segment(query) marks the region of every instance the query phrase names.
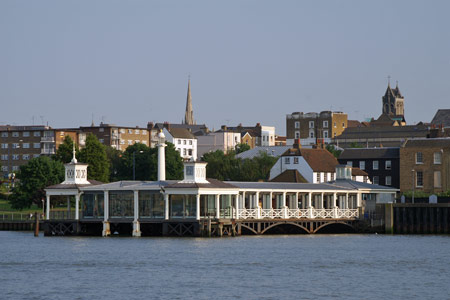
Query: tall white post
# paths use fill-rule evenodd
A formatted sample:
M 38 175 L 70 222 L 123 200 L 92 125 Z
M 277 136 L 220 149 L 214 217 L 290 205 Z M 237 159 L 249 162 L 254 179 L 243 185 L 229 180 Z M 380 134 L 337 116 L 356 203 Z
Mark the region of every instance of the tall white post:
M 245 199 L 246 193 L 244 190 L 242 197 L 242 208 L 246 209 L 247 207 L 245 205 Z
M 254 207 L 259 207 L 259 192 L 256 192 L 255 198 L 254 202 L 255 200 L 254 204 Z
M 215 199 L 216 209 L 216 218 L 219 219 L 220 217 L 220 196 L 221 195 L 217 194 Z
M 76 194 L 78 195 L 75 195 L 75 220 L 79 220 L 79 214 L 80 198 L 80 194 Z
M 307 208 L 313 207 L 312 206 L 312 192 L 310 192 L 308 193 L 307 204 Z
M 320 201 L 320 209 L 323 209 L 324 207 L 324 194 L 322 191 Z
M 238 219 L 239 217 L 239 212 L 240 204 L 239 206 L 240 197 L 242 197 L 238 194 L 236 195 L 235 196 L 235 208 L 236 214 L 235 218 Z
M 332 208 L 335 208 L 337 205 L 336 200 L 337 202 L 337 194 L 336 191 L 333 195 L 332 202 Z
M 346 193 L 344 201 L 344 208 L 347 209 L 349 208 L 349 193 Z
M 158 135 L 158 145 L 157 143 L 158 150 L 158 181 L 165 181 L 166 179 L 165 166 L 165 150 L 164 148 L 166 147 L 165 140 L 165 136 L 163 132 L 161 131 Z
M 50 195 L 46 195 L 46 219 L 49 220 L 50 220 Z
M 357 193 L 357 208 L 361 207 L 362 205 L 362 200 L 361 202 L 362 198 L 361 200 L 362 196 L 361 198 L 361 193 Z
M 269 201 L 270 205 L 269 208 L 272 209 L 273 209 L 273 203 L 272 205 L 273 201 L 272 198 L 273 200 L 273 192 L 270 192 L 270 197 Z
M 168 220 L 169 218 L 169 196 L 168 194 L 164 194 L 165 211 L 165 220 Z
M 133 229 L 132 236 L 136 237 L 140 237 L 141 236 L 140 225 L 139 220 L 138 222 L 139 212 L 139 191 L 135 190 L 137 191 L 134 191 L 134 214 Z
M 103 227 L 102 236 L 109 236 L 111 235 L 109 219 L 109 191 L 104 191 L 104 216 Z
M 200 220 L 200 194 L 197 194 L 196 197 L 196 220 Z
M 282 205 L 283 203 L 282 207 L 285 207 L 286 205 L 286 192 L 283 192 L 282 197 Z

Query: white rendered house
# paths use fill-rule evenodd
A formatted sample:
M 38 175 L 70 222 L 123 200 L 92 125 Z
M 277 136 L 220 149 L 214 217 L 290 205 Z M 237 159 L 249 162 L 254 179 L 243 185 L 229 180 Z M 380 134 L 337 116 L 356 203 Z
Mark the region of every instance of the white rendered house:
M 189 130 L 182 128 L 163 128 L 163 132 L 166 138 L 166 141 L 171 142 L 184 160 L 197 160 L 197 139 Z

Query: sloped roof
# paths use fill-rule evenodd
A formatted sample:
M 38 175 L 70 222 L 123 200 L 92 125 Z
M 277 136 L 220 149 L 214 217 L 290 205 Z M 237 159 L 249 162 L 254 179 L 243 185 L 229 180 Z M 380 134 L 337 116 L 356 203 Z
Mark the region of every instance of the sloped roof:
M 91 183 L 89 184 L 58 184 L 46 187 L 45 189 L 78 189 L 84 187 L 96 186 L 104 184 L 104 183 L 99 181 L 93 180 L 87 180 Z
M 171 128 L 167 131 L 169 131 L 171 135 L 175 138 L 196 139 L 196 137 L 187 129 L 183 128 Z
M 287 182 L 304 183 L 308 183 L 308 182 L 296 169 L 292 169 L 290 170 L 286 170 L 271 180 L 269 181 L 274 182 Z
M 236 155 L 236 158 L 245 159 L 251 159 L 255 157 L 260 156 L 260 152 L 263 152 L 267 154 L 272 156 L 277 157 L 281 156 L 286 150 L 290 148 L 290 146 L 269 146 L 265 147 L 259 146 L 261 147 L 256 147 L 247 151 L 240 153 Z
M 337 160 L 328 150 L 322 149 L 310 149 L 300 148 L 302 149 L 294 148 L 290 148 L 281 156 L 302 156 L 314 172 L 335 172 L 335 167 L 339 164 Z
M 341 179 L 337 180 L 328 182 L 330 185 L 343 188 L 351 189 L 366 190 L 364 189 L 370 190 L 374 190 L 390 192 L 391 191 L 397 191 L 399 190 L 394 188 L 378 185 L 376 185 L 368 183 L 360 182 L 347 179 Z
M 361 127 L 362 125 L 362 123 L 360 121 L 356 120 L 347 120 L 347 127 Z
M 399 148 L 395 147 L 390 148 L 348 148 L 343 150 L 340 155 L 338 159 L 374 159 L 395 158 L 399 158 Z
M 420 124 L 415 125 L 397 126 L 372 126 L 368 127 L 346 128 L 341 135 L 337 136 L 335 139 L 339 140 L 352 139 L 360 139 L 401 138 L 426 137 L 429 131 L 427 126 Z
M 432 138 L 426 139 L 428 138 L 424 138 L 422 139 L 413 139 L 406 141 L 403 147 L 407 148 L 410 147 L 450 147 L 450 138 Z
M 436 113 L 431 122 L 431 124 L 432 124 L 437 126 L 442 125 L 445 127 L 450 127 L 450 109 L 439 109 Z

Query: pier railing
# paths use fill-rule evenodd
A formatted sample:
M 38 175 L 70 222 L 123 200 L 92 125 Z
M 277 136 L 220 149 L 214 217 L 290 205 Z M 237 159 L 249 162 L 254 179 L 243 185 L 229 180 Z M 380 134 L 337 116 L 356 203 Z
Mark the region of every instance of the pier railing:
M 346 218 L 346 219 L 359 217 L 359 213 L 358 209 L 341 209 L 337 208 L 333 209 L 316 209 L 312 208 L 308 209 L 290 209 L 286 207 L 279 209 L 263 209 L 259 208 L 249 209 L 239 209 L 238 219 L 277 219 L 275 218 L 284 219 L 288 219 L 295 218 L 293 219 L 308 218 Z

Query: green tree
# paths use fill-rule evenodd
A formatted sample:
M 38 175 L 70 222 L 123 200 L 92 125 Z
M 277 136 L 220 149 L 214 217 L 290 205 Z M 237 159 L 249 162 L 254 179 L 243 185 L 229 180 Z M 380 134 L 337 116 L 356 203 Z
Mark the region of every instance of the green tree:
M 20 170 L 17 174 L 17 179 L 16 186 L 13 190 L 9 200 L 13 209 L 21 209 L 30 207 L 33 203 L 41 206 L 41 200 L 46 197 L 44 189 L 48 186 L 61 183 L 64 179 L 64 165 L 59 161 L 53 160 L 46 156 L 42 156 L 31 159 L 27 164 L 20 167 Z
M 109 173 L 110 163 L 107 158 L 105 146 L 99 142 L 96 136 L 92 134 L 89 134 L 86 139 L 86 143 L 84 148 L 80 152 L 80 162 L 88 163 L 88 179 L 97 180 L 103 182 L 109 182 Z
M 250 150 L 250 146 L 247 144 L 241 143 L 237 145 L 236 144 L 235 151 L 236 149 L 236 154 L 237 154 Z
M 349 148 L 364 148 L 364 146 L 357 142 L 352 142 L 349 146 Z
M 73 156 L 73 148 L 74 142 L 70 136 L 65 136 L 65 137 L 62 144 L 60 145 L 59 146 L 54 157 L 53 156 L 54 159 L 62 162 L 63 163 L 68 163 L 72 160 Z M 76 157 L 79 157 L 79 151 L 77 146 L 76 149 Z
M 329 144 L 326 146 L 326 150 L 327 150 L 337 158 L 339 157 L 342 151 L 343 150 L 339 150 L 333 145 Z
M 120 180 L 120 178 L 118 177 L 120 165 L 122 158 L 122 152 L 110 146 L 105 146 L 105 149 L 108 160 L 110 163 L 110 173 L 109 178 L 110 182 L 112 182 Z
M 183 160 L 173 144 L 169 142 L 166 142 L 167 146 L 165 148 L 166 175 L 166 180 L 179 180 L 183 179 L 184 173 L 184 169 Z M 156 166 L 155 169 L 157 170 L 157 153 L 157 149 L 155 149 L 155 158 L 154 162 Z M 157 171 L 156 172 L 157 177 Z

